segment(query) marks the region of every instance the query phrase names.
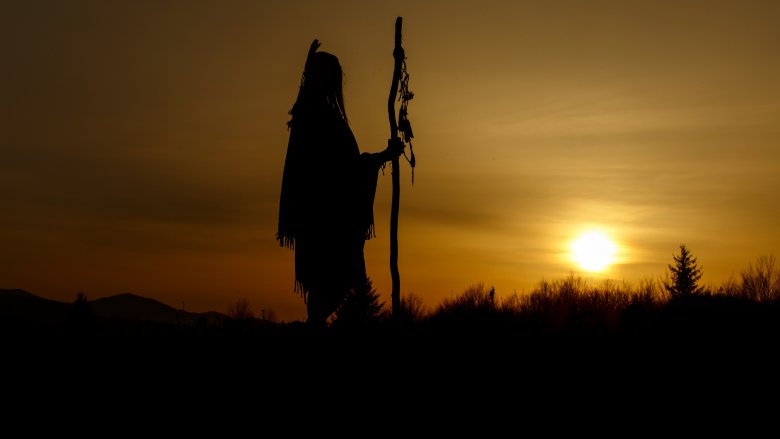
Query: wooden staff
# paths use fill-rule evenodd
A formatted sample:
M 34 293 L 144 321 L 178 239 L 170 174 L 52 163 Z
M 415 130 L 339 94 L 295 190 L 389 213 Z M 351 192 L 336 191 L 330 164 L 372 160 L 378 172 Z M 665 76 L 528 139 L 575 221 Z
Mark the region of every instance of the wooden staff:
M 392 305 L 392 315 L 395 321 L 400 315 L 400 275 L 398 267 L 398 220 L 400 197 L 400 174 L 399 157 L 395 154 L 392 160 L 392 194 L 390 228 L 390 268 L 392 283 L 391 301 Z M 402 17 L 398 16 L 395 23 L 395 45 L 393 53 L 394 61 L 394 67 L 391 86 L 388 101 L 388 111 L 390 127 L 390 138 L 393 145 L 399 140 L 398 127 L 395 114 L 395 106 L 402 66 L 405 56 L 401 43 Z

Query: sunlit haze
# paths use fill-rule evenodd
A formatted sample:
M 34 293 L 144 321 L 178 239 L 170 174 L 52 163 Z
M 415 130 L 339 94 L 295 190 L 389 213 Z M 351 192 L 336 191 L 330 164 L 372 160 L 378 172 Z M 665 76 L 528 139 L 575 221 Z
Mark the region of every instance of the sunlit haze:
M 584 233 L 577 237 L 571 244 L 571 257 L 581 268 L 589 272 L 599 272 L 604 270 L 614 263 L 617 247 L 605 233 L 596 230 L 592 230 Z

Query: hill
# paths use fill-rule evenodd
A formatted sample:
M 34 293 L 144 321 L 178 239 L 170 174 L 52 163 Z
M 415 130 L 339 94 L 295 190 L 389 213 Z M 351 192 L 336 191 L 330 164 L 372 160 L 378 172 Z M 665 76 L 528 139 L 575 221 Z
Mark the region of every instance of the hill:
M 134 320 L 170 324 L 191 324 L 203 314 L 187 312 L 172 307 L 154 299 L 144 297 L 129 293 L 124 293 L 104 298 L 100 298 L 90 302 L 95 315 L 101 318 L 108 319 Z M 210 318 L 217 319 L 220 313 L 208 313 Z
M 0 323 L 4 325 L 20 325 L 36 327 L 48 327 L 63 324 L 68 318 L 72 305 L 68 303 L 47 299 L 19 289 L 0 289 Z
M 93 300 L 88 302 L 96 318 L 108 322 L 114 321 L 133 322 L 147 322 L 171 325 L 181 324 L 190 325 L 200 320 L 209 324 L 221 324 L 227 317 L 223 314 L 213 311 L 202 313 L 184 312 L 156 300 L 128 293 L 125 293 Z M 32 328 L 49 328 L 65 324 L 71 316 L 73 304 L 44 298 L 20 289 L 0 289 L 0 326 Z

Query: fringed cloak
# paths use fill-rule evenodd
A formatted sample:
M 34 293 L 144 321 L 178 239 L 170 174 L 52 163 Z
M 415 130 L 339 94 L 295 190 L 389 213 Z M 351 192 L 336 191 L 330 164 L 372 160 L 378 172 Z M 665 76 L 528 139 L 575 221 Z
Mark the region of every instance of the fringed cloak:
M 309 293 L 315 290 L 319 296 L 317 301 L 338 303 L 361 275 L 365 276 L 363 252 L 364 241 L 374 236 L 373 206 L 379 169 L 384 162 L 380 153 L 361 153 L 351 129 L 336 109 L 322 102 L 301 110 L 291 123 L 281 189 L 277 237 L 279 244 L 295 250 L 295 290 L 306 300 Z

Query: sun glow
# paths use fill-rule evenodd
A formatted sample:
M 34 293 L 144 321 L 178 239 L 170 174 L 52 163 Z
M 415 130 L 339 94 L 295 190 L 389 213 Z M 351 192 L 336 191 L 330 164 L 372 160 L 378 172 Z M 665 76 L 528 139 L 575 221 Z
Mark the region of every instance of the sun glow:
M 583 233 L 574 240 L 571 245 L 571 258 L 583 269 L 590 272 L 598 272 L 606 270 L 611 264 L 615 262 L 615 256 L 617 252 L 617 247 L 611 239 L 604 233 L 600 231 L 591 230 Z

